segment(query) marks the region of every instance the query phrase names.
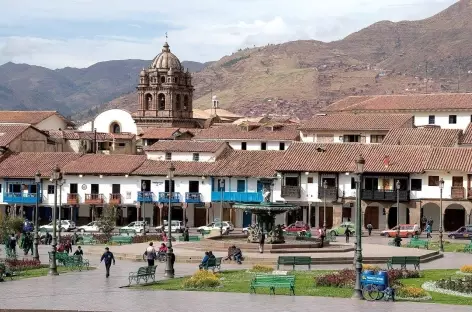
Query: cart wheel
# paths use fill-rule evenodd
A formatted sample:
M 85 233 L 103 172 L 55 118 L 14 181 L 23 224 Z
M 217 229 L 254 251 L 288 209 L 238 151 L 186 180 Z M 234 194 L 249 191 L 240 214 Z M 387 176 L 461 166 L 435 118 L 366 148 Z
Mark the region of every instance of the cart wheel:
M 374 301 L 379 299 L 381 293 L 378 288 L 374 285 L 372 284 L 368 284 L 363 287 L 362 292 L 364 298 L 369 301 Z

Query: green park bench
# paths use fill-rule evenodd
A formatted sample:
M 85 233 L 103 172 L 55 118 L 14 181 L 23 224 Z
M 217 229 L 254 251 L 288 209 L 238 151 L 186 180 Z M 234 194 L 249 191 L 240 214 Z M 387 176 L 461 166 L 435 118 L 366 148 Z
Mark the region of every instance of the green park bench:
M 290 256 L 279 256 L 277 262 L 277 269 L 278 271 L 280 265 L 290 265 L 294 268 L 292 269 L 295 270 L 295 266 L 298 265 L 307 265 L 310 270 L 311 268 L 311 264 L 312 260 L 311 257 L 307 256 L 300 256 L 296 257 Z
M 418 248 L 422 247 L 426 249 L 430 248 L 429 247 L 429 241 L 427 240 L 422 240 L 418 238 L 411 238 L 409 242 L 408 242 L 406 246 L 410 248 Z
M 273 293 L 275 296 L 275 288 L 288 288 L 291 295 L 295 295 L 295 276 L 291 275 L 268 275 L 258 274 L 251 280 L 250 287 L 250 292 L 256 293 L 256 288 L 269 288 L 269 293 Z
M 416 256 L 410 256 L 402 257 L 394 256 L 389 259 L 387 263 L 387 268 L 392 270 L 394 265 L 400 265 L 401 269 L 407 270 L 407 265 L 413 265 L 416 271 L 420 269 L 420 257 Z
M 153 281 L 155 281 L 155 276 L 156 266 L 148 266 L 146 267 L 140 267 L 137 272 L 130 272 L 129 275 L 129 285 L 131 285 L 132 281 L 135 280 L 137 284 L 139 284 L 141 279 L 145 281 L 146 284 L 150 278 Z
M 200 232 L 202 236 L 204 236 L 210 234 L 211 231 L 209 230 L 201 230 Z
M 110 240 L 111 243 L 116 243 L 120 245 L 125 244 L 131 244 L 133 239 L 133 237 L 131 236 L 125 236 L 120 235 L 116 236 L 112 236 Z
M 200 241 L 200 237 L 197 235 L 190 235 L 189 237 L 189 241 L 194 241 L 192 242 L 199 241 Z M 184 239 L 184 236 L 179 236 L 178 239 L 179 243 L 180 242 L 186 241 Z
M 211 269 L 214 272 L 216 268 L 219 272 L 221 269 L 221 267 L 222 257 L 216 257 L 218 258 L 213 258 L 208 260 L 206 264 L 202 266 L 202 269 L 207 270 Z
M 119 235 L 126 236 L 135 236 L 137 235 L 137 231 L 134 229 L 119 229 Z
M 73 255 L 69 256 L 67 253 L 63 252 L 56 252 L 56 261 L 66 267 L 71 267 L 79 269 L 80 271 L 84 268 L 88 269 L 89 265 L 90 267 L 89 261 L 78 255 Z M 49 259 L 51 259 L 52 255 L 51 251 L 50 253 L 49 251 Z
M 5 277 L 9 277 L 12 281 L 13 279 L 13 277 L 22 275 L 21 274 L 21 271 L 17 270 L 16 271 L 11 269 L 12 268 L 7 268 L 5 264 L 4 263 L 0 263 L 0 283 L 2 280 L 3 282 Z
M 80 237 L 79 236 L 78 242 L 79 242 L 84 245 L 93 245 L 97 243 L 95 239 L 94 239 L 92 235 L 84 235 Z
M 472 253 L 472 240 L 469 244 L 464 247 L 463 252 Z

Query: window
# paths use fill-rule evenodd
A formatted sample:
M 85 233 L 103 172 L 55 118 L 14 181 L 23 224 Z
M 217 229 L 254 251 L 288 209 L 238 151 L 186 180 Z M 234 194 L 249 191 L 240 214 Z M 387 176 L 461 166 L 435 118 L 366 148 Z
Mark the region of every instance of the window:
M 0 184 L 0 193 L 2 193 L 2 184 Z
M 193 161 L 199 161 L 199 153 L 193 153 Z
M 299 186 L 298 180 L 299 181 L 298 177 L 285 177 L 285 185 L 288 186 Z
M 351 189 L 356 189 L 356 182 L 354 177 L 351 177 Z
M 360 142 L 360 135 L 344 135 L 343 138 L 343 142 L 348 142 L 346 143 L 355 142 Z
M 470 122 L 472 123 L 472 116 L 471 114 Z
M 435 124 L 435 115 L 429 115 L 428 120 L 428 124 L 433 125 Z
M 428 186 L 439 186 L 439 176 L 429 176 L 428 179 Z
M 411 190 L 414 191 L 421 191 L 422 189 L 422 179 L 411 179 Z
M 126 143 L 118 143 L 118 146 L 121 147 L 125 147 L 126 145 Z
M 172 153 L 168 152 L 165 154 L 165 160 L 171 160 L 172 158 Z
M 48 185 L 48 194 L 54 194 L 55 188 L 55 186 L 53 185 Z
M 382 143 L 383 139 L 385 138 L 385 135 L 371 135 L 371 143 Z
M 267 143 L 265 142 L 261 142 L 261 150 L 267 150 Z
M 313 177 L 308 177 L 307 179 L 307 183 L 312 184 L 313 182 Z
M 247 150 L 247 142 L 242 142 L 241 145 L 241 150 Z
M 285 150 L 285 143 L 284 142 L 280 142 L 279 145 L 279 150 Z
M 449 115 L 449 124 L 456 124 L 457 122 L 457 115 Z

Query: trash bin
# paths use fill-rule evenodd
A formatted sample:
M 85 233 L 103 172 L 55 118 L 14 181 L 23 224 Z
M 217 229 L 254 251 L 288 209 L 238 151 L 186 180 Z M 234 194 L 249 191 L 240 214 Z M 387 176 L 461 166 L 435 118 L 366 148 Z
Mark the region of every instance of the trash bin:
M 379 290 L 383 290 L 387 287 L 389 286 L 388 272 L 386 271 L 379 271 L 377 274 L 377 276 L 381 278 L 383 282 L 379 282 L 378 286 Z

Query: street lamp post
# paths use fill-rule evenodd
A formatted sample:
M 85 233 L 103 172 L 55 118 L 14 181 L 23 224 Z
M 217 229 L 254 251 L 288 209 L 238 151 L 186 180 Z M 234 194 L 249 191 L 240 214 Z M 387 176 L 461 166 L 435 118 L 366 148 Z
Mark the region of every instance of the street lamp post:
M 323 182 L 323 198 L 324 202 L 323 217 L 323 229 L 325 233 L 326 231 L 327 224 L 326 219 L 326 198 L 327 182 L 325 179 Z
M 444 181 L 442 177 L 439 182 L 440 194 L 440 217 L 439 236 L 439 243 L 440 251 L 443 252 L 444 252 L 443 238 L 443 210 L 442 199 L 443 195 Z
M 399 237 L 400 233 L 400 215 L 399 198 L 399 194 L 401 185 L 399 180 L 397 180 L 396 183 L 396 197 L 397 201 L 396 205 L 397 215 L 397 234 Z
M 167 252 L 166 263 L 165 276 L 169 278 L 174 278 L 174 257 L 172 246 L 171 225 L 172 199 L 171 201 L 172 195 L 172 183 L 173 177 L 175 170 L 173 163 L 171 163 L 169 169 L 168 177 L 169 179 L 169 199 L 168 206 L 169 204 L 168 211 L 168 233 Z
M 353 297 L 360 300 L 364 300 L 362 293 L 361 283 L 362 265 L 362 229 L 361 225 L 362 219 L 361 196 L 361 192 L 362 176 L 364 170 L 365 160 L 360 154 L 356 161 L 356 171 L 357 175 L 356 184 L 356 241 L 355 263 L 356 273 L 356 280 L 355 284 Z
M 66 181 L 62 179 L 59 182 L 58 180 L 59 192 L 59 205 L 58 214 L 59 228 L 58 237 L 59 241 L 60 241 L 62 229 L 62 225 L 61 221 L 62 217 L 62 187 L 65 183 Z
M 223 200 L 225 188 L 225 181 L 224 179 L 220 179 L 219 181 L 219 185 L 221 194 L 220 207 L 220 236 L 224 235 L 223 234 Z
M 57 242 L 57 222 L 56 218 L 57 200 L 57 191 L 58 181 L 62 179 L 62 174 L 57 164 L 52 172 L 51 177 L 55 185 L 54 199 L 53 220 L 53 233 L 52 242 L 51 247 L 52 245 L 50 260 L 50 265 L 48 275 L 58 275 L 57 268 L 56 258 Z
M 143 181 L 141 187 L 142 185 L 142 201 L 141 206 L 143 217 L 143 234 L 145 237 L 146 233 L 146 227 L 145 210 L 145 206 L 144 195 L 143 197 L 146 186 L 147 186 L 145 181 Z
M 39 206 L 40 186 L 41 178 L 41 174 L 38 170 L 35 175 L 36 193 L 36 201 L 34 217 L 34 244 L 33 257 L 34 259 L 39 261 L 39 250 L 38 252 L 39 238 L 38 232 L 39 226 L 38 222 Z

